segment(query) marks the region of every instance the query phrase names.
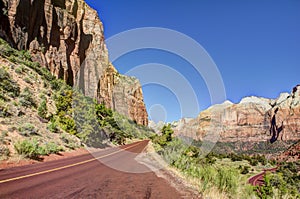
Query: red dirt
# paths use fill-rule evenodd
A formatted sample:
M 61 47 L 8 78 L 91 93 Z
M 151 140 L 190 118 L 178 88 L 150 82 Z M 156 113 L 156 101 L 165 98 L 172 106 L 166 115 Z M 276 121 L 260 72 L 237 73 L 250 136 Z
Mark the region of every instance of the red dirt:
M 14 160 L 8 160 L 0 161 L 0 170 L 8 168 L 16 167 L 20 166 L 36 164 L 44 162 L 48 162 L 50 161 L 62 159 L 70 157 L 78 156 L 80 155 L 89 153 L 86 149 L 82 148 L 66 152 L 62 152 L 58 154 L 51 154 L 47 156 L 41 156 L 41 161 L 34 160 L 30 159 Z

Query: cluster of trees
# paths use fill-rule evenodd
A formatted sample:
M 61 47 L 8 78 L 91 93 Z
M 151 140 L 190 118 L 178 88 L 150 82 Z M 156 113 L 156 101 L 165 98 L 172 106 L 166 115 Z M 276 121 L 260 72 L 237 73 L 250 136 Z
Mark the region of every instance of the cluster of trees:
M 264 185 L 262 186 L 257 187 L 257 195 L 261 198 L 267 199 L 268 198 L 300 198 L 300 173 L 299 175 L 300 167 L 300 163 L 295 162 L 291 162 L 285 163 L 285 162 L 280 164 L 276 172 L 274 173 L 267 173 L 264 177 Z
M 21 89 L 17 82 L 14 82 L 10 75 L 7 71 L 5 67 L 0 66 L 0 117 L 8 117 L 12 115 L 10 107 L 19 108 L 19 104 L 26 109 L 30 109 L 38 114 L 40 121 L 47 123 L 47 128 L 50 132 L 63 134 L 66 133 L 77 136 L 84 143 L 89 146 L 98 147 L 104 147 L 108 141 L 118 144 L 124 144 L 126 139 L 137 138 L 145 138 L 155 133 L 151 129 L 137 124 L 126 117 L 108 108 L 103 104 L 83 95 L 78 89 L 74 89 L 69 86 L 63 81 L 54 77 L 45 67 L 41 67 L 38 63 L 32 62 L 30 53 L 27 50 L 19 51 L 9 46 L 4 40 L 0 38 L 0 56 L 1 56 L 18 65 L 18 67 L 14 69 L 16 74 L 34 76 L 36 80 L 41 78 L 43 86 L 43 94 L 40 94 L 40 98 L 36 97 L 30 88 Z M 28 157 L 33 157 L 40 153 L 36 153 L 31 151 L 41 151 L 31 139 L 16 144 L 16 149 L 20 154 L 29 153 Z M 19 130 L 21 135 L 25 137 L 35 136 L 32 129 Z M 52 111 L 54 107 L 49 108 L 48 101 L 52 100 L 55 102 L 56 111 Z M 31 83 L 30 78 L 26 77 L 24 81 Z M 12 101 L 15 97 L 17 100 Z M 50 108 L 52 112 L 48 112 Z

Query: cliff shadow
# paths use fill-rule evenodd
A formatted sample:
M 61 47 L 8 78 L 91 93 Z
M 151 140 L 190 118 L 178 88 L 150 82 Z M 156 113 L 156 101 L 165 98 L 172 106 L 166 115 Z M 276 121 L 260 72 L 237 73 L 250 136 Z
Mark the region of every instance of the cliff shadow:
M 0 27 L 0 37 L 7 41 L 11 46 L 16 47 L 16 45 L 13 39 L 11 32 L 11 28 L 8 17 L 8 6 L 3 3 L 5 2 L 1 1 L 0 2 L 0 22 L 1 20 Z
M 279 137 L 281 132 L 282 132 L 284 127 L 283 123 L 282 121 L 281 126 L 278 126 L 276 120 L 276 115 L 279 109 L 277 108 L 276 108 L 273 116 L 271 120 L 271 126 L 269 131 L 271 136 L 272 136 L 270 140 L 271 143 L 273 143 L 277 141 Z M 281 135 L 281 139 L 282 141 L 282 136 L 284 135 Z

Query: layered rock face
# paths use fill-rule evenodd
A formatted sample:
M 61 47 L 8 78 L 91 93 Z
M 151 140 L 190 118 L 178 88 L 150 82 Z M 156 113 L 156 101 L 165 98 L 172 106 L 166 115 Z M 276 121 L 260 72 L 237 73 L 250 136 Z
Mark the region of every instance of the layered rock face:
M 83 0 L 0 0 L 0 18 L 1 22 L 0 27 L 0 36 L 10 43 L 14 47 L 20 50 L 30 50 L 34 61 L 40 62 L 41 66 L 47 67 L 57 78 L 64 79 L 69 85 L 80 87 L 86 95 L 94 98 L 112 108 L 125 114 L 138 123 L 147 125 L 148 121 L 140 85 L 138 81 L 124 81 L 120 77 L 118 81 L 114 81 L 114 77 L 117 73 L 114 68 L 110 63 L 108 57 L 108 52 L 104 41 L 103 26 L 95 10 L 91 9 Z M 115 101 L 122 100 L 117 97 L 120 95 L 114 95 L 121 90 L 125 92 L 127 111 L 119 110 L 118 106 L 114 106 Z
M 196 139 L 201 140 L 208 134 L 213 134 L 217 137 L 219 142 L 256 142 L 267 141 L 271 143 L 282 140 L 285 141 L 296 141 L 300 139 L 300 86 L 296 86 L 290 94 L 286 93 L 281 94 L 278 98 L 274 100 L 255 97 L 249 97 L 242 99 L 239 104 L 232 104 L 231 102 L 227 101 L 219 105 L 215 105 L 200 113 L 200 114 L 196 119 L 188 120 L 180 120 L 174 127 L 176 135 L 185 135 Z

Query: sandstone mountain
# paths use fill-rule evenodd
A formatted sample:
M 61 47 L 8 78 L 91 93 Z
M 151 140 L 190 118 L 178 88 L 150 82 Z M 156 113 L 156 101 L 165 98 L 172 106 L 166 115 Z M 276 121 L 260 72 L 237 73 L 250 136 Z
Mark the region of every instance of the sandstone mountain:
M 183 119 L 174 125 L 175 134 L 188 136 L 198 140 L 203 140 L 207 134 L 215 134 L 219 143 L 244 143 L 239 145 L 239 149 L 246 151 L 253 148 L 254 143 L 264 143 L 267 147 L 272 148 L 272 144 L 277 147 L 278 143 L 285 143 L 287 148 L 290 144 L 297 142 L 300 138 L 300 87 L 298 84 L 290 94 L 286 93 L 283 93 L 275 100 L 256 97 L 247 97 L 241 100 L 237 105 L 227 101 L 222 104 L 215 105 L 201 112 L 197 118 L 190 120 Z
M 100 102 L 104 102 L 109 107 L 121 113 L 126 115 L 139 124 L 148 125 L 148 118 L 139 81 L 131 77 L 119 75 L 113 65 L 109 62 L 107 49 L 105 43 L 103 31 L 103 25 L 98 16 L 96 11 L 92 9 L 82 0 L 0 0 L 0 18 L 1 22 L 0 27 L 0 37 L 6 40 L 10 45 L 19 50 L 30 50 L 33 60 L 38 62 L 43 66 L 49 69 L 53 75 L 66 81 L 69 85 L 81 88 L 85 95 L 96 99 Z

